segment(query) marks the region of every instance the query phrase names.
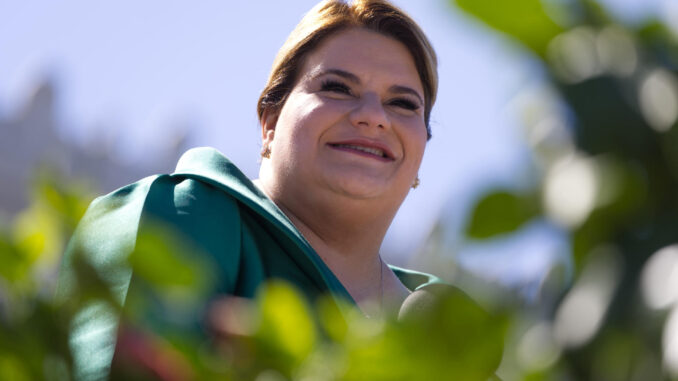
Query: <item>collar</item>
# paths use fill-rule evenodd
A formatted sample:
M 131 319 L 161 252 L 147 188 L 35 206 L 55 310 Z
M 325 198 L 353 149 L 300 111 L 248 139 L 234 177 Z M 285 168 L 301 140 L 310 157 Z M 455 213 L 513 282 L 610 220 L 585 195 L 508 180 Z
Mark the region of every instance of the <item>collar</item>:
M 324 284 L 334 295 L 350 301 L 355 302 L 345 288 L 283 212 L 249 179 L 230 161 L 216 149 L 209 147 L 201 147 L 188 150 L 180 159 L 173 175 L 189 177 L 212 185 L 219 189 L 224 191 L 250 209 L 263 217 L 273 226 L 293 241 L 304 254 L 301 265 L 304 271 L 314 279 L 320 278 Z M 432 275 L 405 269 L 389 265 L 406 287 L 412 291 L 431 283 L 441 283 L 440 279 Z

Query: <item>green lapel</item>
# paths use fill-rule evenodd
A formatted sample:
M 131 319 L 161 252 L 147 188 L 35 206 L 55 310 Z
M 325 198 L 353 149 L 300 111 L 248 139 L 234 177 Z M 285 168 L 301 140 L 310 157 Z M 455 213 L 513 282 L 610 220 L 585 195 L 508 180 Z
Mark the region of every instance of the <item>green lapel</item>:
M 268 223 L 298 246 L 300 255 L 293 258 L 304 272 L 322 289 L 327 288 L 334 296 L 355 303 L 345 288 L 280 209 L 247 178 L 238 168 L 219 152 L 212 148 L 202 147 L 189 150 L 182 156 L 177 165 L 174 175 L 189 177 L 212 185 L 222 190 L 265 219 Z

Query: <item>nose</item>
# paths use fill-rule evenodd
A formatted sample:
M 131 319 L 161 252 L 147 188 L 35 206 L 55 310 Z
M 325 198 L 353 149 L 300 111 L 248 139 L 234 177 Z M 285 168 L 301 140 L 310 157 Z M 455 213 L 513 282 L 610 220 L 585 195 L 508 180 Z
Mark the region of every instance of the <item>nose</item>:
M 379 97 L 375 94 L 365 94 L 359 98 L 354 109 L 350 113 L 349 118 L 352 124 L 357 127 L 367 127 L 390 128 L 390 120 L 383 106 Z

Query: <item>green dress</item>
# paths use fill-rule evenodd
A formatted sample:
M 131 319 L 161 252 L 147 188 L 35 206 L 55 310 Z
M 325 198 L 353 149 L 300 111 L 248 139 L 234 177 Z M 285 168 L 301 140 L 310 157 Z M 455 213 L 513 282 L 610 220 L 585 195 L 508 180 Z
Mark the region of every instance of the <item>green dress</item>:
M 134 274 L 124 261 L 134 249 L 138 235 L 150 221 L 160 221 L 171 226 L 202 255 L 207 255 L 216 266 L 217 280 L 213 293 L 253 297 L 258 287 L 268 278 L 279 278 L 289 281 L 312 299 L 321 294 L 329 293 L 335 298 L 355 303 L 347 291 L 280 209 L 249 180 L 239 169 L 216 150 L 209 148 L 191 149 L 181 157 L 173 174 L 148 177 L 93 201 L 79 225 L 64 257 L 57 293 L 58 297 L 67 298 L 74 286 L 73 259 L 75 251 L 84 253 L 87 261 L 108 285 L 120 305 L 124 304 Z M 116 314 L 102 304 L 93 303 L 82 310 L 72 322 L 69 340 L 73 357 L 76 379 L 103 379 L 108 374 L 115 347 L 117 324 Z M 433 276 L 390 266 L 409 290 L 440 281 Z

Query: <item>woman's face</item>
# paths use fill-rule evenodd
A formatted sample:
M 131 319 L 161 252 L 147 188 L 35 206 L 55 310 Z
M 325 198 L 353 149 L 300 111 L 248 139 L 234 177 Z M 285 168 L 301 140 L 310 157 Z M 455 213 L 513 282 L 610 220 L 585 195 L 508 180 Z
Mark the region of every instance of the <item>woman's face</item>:
M 395 39 L 365 29 L 355 28 L 342 31 L 329 37 L 306 57 L 295 85 L 278 115 L 263 115 L 263 144 L 271 149 L 270 166 L 275 188 L 282 185 L 311 192 L 325 190 L 355 198 L 392 198 L 399 205 L 415 179 L 425 148 L 427 137 L 424 119 L 424 101 L 423 88 L 413 60 L 407 48 Z

